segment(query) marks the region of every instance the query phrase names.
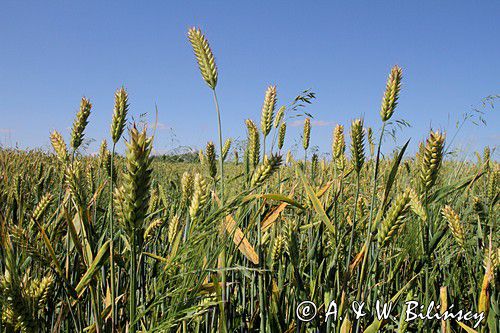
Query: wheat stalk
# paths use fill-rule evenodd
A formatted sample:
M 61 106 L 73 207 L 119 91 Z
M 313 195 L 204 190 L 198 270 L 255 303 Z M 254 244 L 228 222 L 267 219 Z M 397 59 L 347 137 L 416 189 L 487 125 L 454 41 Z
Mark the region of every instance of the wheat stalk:
M 129 297 L 130 314 L 129 331 L 134 333 L 136 329 L 136 315 L 137 307 L 136 300 L 137 278 L 137 246 L 142 242 L 144 222 L 148 209 L 148 205 L 150 197 L 151 165 L 151 160 L 150 155 L 152 147 L 152 139 L 147 137 L 145 127 L 140 133 L 135 124 L 129 129 L 129 140 L 126 144 L 126 153 L 125 157 L 126 171 L 123 176 L 123 180 L 121 186 L 115 190 L 115 203 L 118 208 L 117 215 L 130 242 L 131 254 Z

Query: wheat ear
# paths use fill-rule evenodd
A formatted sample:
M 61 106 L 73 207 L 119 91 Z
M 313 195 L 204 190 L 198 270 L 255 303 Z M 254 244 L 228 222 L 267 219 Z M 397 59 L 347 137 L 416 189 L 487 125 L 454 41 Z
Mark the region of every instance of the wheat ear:
M 129 106 L 128 99 L 128 95 L 124 87 L 122 87 L 115 92 L 115 101 L 112 119 L 111 128 L 111 133 L 112 139 L 115 144 L 119 141 L 123 133 L 126 123 Z
M 411 191 L 407 190 L 399 195 L 389 209 L 384 220 L 382 222 L 378 234 L 379 246 L 384 247 L 392 240 L 395 235 L 400 229 L 403 224 L 405 218 L 410 207 L 410 192 Z
M 204 35 L 199 28 L 191 27 L 188 32 L 188 38 L 191 44 L 196 57 L 199 68 L 202 76 L 206 83 L 213 89 L 215 89 L 217 82 L 218 75 L 217 74 L 217 68 L 213 54 L 208 41 Z
M 448 225 L 453 236 L 456 241 L 461 248 L 464 249 L 465 243 L 465 232 L 463 227 L 460 221 L 460 217 L 449 205 L 445 205 L 442 209 L 441 212 L 443 216 L 448 223 Z
M 420 176 L 423 187 L 425 192 L 429 191 L 435 183 L 437 179 L 438 172 L 440 168 L 443 156 L 443 150 L 444 146 L 445 136 L 437 131 L 435 132 L 431 131 L 430 135 L 427 141 L 420 154 L 421 158 L 421 171 Z
M 264 137 L 268 135 L 270 131 L 272 126 L 275 108 L 276 102 L 276 86 L 269 86 L 266 91 L 261 113 L 261 130 Z
M 401 88 L 402 74 L 402 69 L 397 65 L 392 68 L 387 81 L 386 88 L 382 101 L 382 104 L 380 113 L 382 121 L 385 122 L 389 120 L 392 116 L 397 105 L 399 94 Z
M 257 166 L 260 160 L 260 136 L 257 127 L 253 121 L 247 118 L 246 122 L 248 133 L 248 146 L 247 148 L 250 162 L 253 167 Z
M 363 121 L 361 119 L 357 119 L 352 122 L 351 127 L 351 154 L 352 164 L 355 171 L 359 174 L 360 171 L 365 161 L 364 144 Z
M 304 150 L 307 150 L 309 146 L 310 140 L 311 127 L 311 123 L 310 118 L 306 118 L 304 122 L 302 142 Z
M 80 108 L 78 112 L 74 121 L 71 135 L 71 139 L 70 144 L 72 149 L 75 151 L 79 148 L 83 141 L 84 135 L 84 131 L 88 123 L 88 118 L 90 115 L 92 105 L 89 100 L 83 97 L 80 104 Z
M 216 179 L 215 178 L 217 174 L 217 163 L 216 158 L 215 147 L 214 143 L 210 141 L 210 142 L 207 143 L 205 151 L 205 160 L 207 168 L 208 168 L 209 174 L 212 179 Z
M 64 163 L 68 158 L 67 146 L 61 134 L 55 130 L 50 134 L 50 137 L 51 143 L 56 154 L 59 160 Z
M 280 125 L 278 135 L 278 149 L 281 150 L 284 144 L 284 142 L 286 134 L 286 129 L 287 127 L 286 122 L 284 122 Z

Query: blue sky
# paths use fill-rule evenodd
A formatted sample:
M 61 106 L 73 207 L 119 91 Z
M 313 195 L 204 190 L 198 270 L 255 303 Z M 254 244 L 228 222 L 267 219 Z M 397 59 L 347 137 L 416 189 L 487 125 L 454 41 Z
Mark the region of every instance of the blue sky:
M 3 146 L 36 147 L 49 148 L 49 131 L 56 129 L 69 139 L 70 128 L 82 95 L 89 97 L 94 106 L 86 136 L 97 141 L 86 150 L 92 154 L 103 138 L 108 138 L 114 91 L 123 84 L 129 92 L 132 116 L 148 113 L 149 121 L 154 121 L 154 104 L 158 104 L 160 124 L 154 145 L 160 153 L 181 145 L 201 147 L 209 140 L 215 140 L 217 127 L 210 90 L 201 79 L 185 34 L 190 26 L 199 26 L 210 40 L 219 68 L 218 90 L 225 136 L 245 139 L 244 118 L 259 120 L 266 85 L 277 84 L 279 105 L 287 103 L 301 91 L 308 88 L 317 93 L 317 99 L 308 109 L 315 117 L 311 143 L 326 153 L 329 149 L 334 123 L 349 124 L 352 119 L 363 115 L 367 125 L 380 128 L 379 109 L 387 75 L 392 65 L 399 64 L 404 70 L 403 90 L 395 117 L 407 120 L 413 127 L 397 133 L 397 144 L 412 137 L 412 151 L 432 128 L 447 130 L 449 139 L 454 134 L 455 122 L 475 106 L 480 106 L 482 97 L 500 93 L 500 2 L 496 1 L 301 1 L 181 1 L 177 2 L 87 1 L 20 2 L 3 0 L 0 7 L 0 142 Z M 498 111 L 488 109 L 488 127 L 465 126 L 454 142 L 466 152 L 488 145 L 496 146 L 500 140 Z M 289 126 L 287 147 L 299 141 L 301 128 Z M 394 146 L 393 142 L 387 141 L 386 148 Z

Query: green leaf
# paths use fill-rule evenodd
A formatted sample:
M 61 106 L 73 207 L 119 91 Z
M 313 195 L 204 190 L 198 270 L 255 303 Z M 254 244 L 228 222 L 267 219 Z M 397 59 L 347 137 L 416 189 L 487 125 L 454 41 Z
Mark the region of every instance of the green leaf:
M 462 179 L 451 185 L 444 186 L 435 191 L 429 198 L 429 202 L 439 201 L 448 196 L 452 193 L 462 189 L 468 186 L 470 186 L 480 178 L 485 172 L 482 172 L 471 177 L 467 177 Z
M 90 282 L 95 274 L 96 274 L 103 263 L 108 257 L 109 259 L 108 252 L 110 244 L 110 240 L 107 240 L 101 247 L 92 263 L 89 267 L 84 275 L 83 275 L 75 289 L 78 294 L 81 295 L 85 288 Z
M 376 231 L 375 230 L 385 211 L 385 207 L 387 204 L 388 198 L 396 177 L 399 166 L 410 141 L 409 139 L 395 157 L 385 185 L 384 194 L 381 206 L 377 214 L 375 221 L 372 226 L 372 231 Z
M 335 234 L 336 230 L 327 215 L 321 203 L 317 197 L 315 193 L 311 187 L 308 183 L 301 169 L 297 168 L 300 177 L 304 186 L 304 188 L 312 204 L 314 209 L 320 218 L 325 224 L 329 231 Z

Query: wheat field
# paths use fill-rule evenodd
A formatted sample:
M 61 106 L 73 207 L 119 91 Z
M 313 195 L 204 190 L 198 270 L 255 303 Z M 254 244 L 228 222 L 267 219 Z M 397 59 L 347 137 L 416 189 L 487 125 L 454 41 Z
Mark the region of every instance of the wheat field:
M 411 332 L 500 332 L 499 174 L 500 168 L 489 146 L 477 155 L 477 162 L 450 155 L 447 133 L 431 129 L 413 157 L 408 152 L 413 142 L 391 148 L 390 133 L 398 124 L 394 121 L 404 72 L 398 65 L 390 70 L 382 98 L 379 128 L 366 127 L 362 118 L 333 128 L 330 158 L 319 157 L 311 148 L 311 118 L 303 110 L 316 96 L 307 90 L 285 106 L 277 105 L 277 86 L 269 86 L 265 92 L 261 115 L 240 122 L 248 137 L 242 150 L 224 136 L 217 94 L 218 70 L 208 40 L 200 30 L 192 27 L 188 34 L 201 75 L 214 97 L 214 117 L 220 127 L 193 163 L 173 163 L 154 155 L 154 125 L 130 123 L 128 93 L 123 87 L 115 91 L 109 136 L 95 156 L 84 155 L 81 149 L 92 108 L 91 100 L 82 97 L 68 143 L 57 130 L 50 134 L 53 151 L 0 148 L 0 332 Z M 482 315 L 480 322 L 470 318 L 405 320 L 408 301 L 441 304 L 432 314 L 462 310 Z M 300 153 L 285 152 L 288 119 L 302 111 L 303 124 Z M 381 321 L 374 311 L 377 301 L 395 303 L 389 315 Z M 311 320 L 302 318 L 300 305 L 304 300 L 315 303 L 317 312 Z M 352 310 L 352 304 L 365 303 L 366 315 L 359 317 Z M 124 154 L 116 152 L 116 144 L 126 141 Z M 331 304 L 335 304 L 336 316 L 329 314 Z

